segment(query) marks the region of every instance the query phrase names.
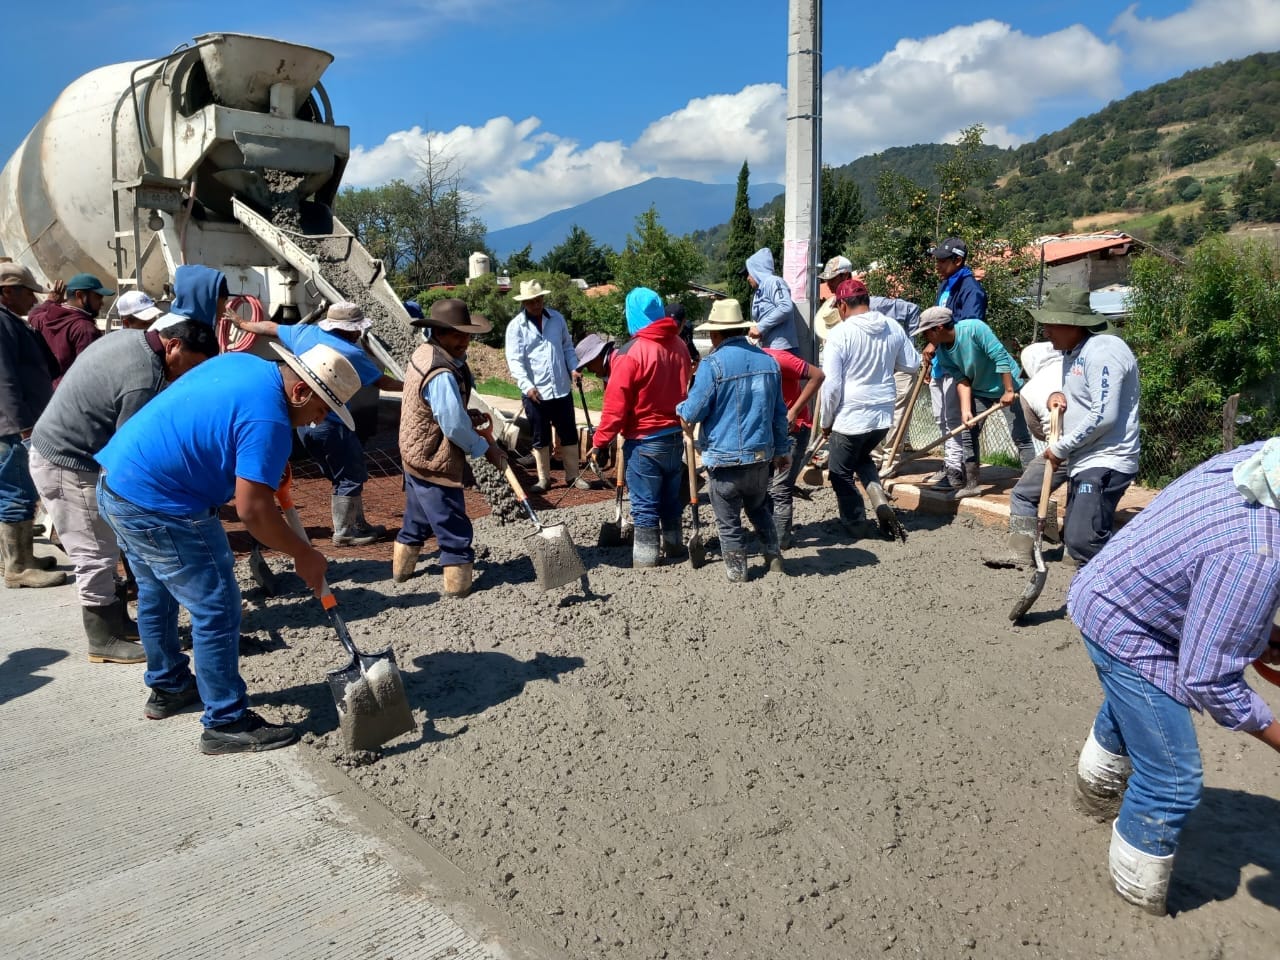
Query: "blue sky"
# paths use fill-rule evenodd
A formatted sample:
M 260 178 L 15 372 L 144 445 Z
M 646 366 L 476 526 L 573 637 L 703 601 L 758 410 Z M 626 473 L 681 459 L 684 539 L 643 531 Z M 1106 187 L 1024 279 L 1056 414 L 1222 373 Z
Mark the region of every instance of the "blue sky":
M 518 223 L 656 175 L 728 182 L 747 158 L 757 180 L 781 180 L 784 142 L 787 0 L 740 0 L 736 3 L 533 0 L 405 0 L 363 3 L 225 0 L 217 5 L 142 1 L 118 4 L 65 0 L 57 4 L 9 4 L 6 59 L 9 93 L 0 120 L 0 155 L 8 156 L 69 81 L 98 65 L 157 57 L 197 34 L 215 31 L 254 33 L 320 46 L 338 57 L 323 78 L 339 122 L 351 126 L 353 153 L 346 182 L 363 186 L 415 174 L 415 159 L 428 143 L 458 162 L 490 228 Z M 1142 0 L 1131 5 L 1091 1 L 1010 3 L 956 2 L 864 3 L 824 3 L 825 160 L 836 165 L 889 146 L 947 139 L 972 122 L 986 123 L 991 141 L 1010 146 L 1052 130 L 1138 88 L 1220 60 L 1280 48 L 1280 0 Z

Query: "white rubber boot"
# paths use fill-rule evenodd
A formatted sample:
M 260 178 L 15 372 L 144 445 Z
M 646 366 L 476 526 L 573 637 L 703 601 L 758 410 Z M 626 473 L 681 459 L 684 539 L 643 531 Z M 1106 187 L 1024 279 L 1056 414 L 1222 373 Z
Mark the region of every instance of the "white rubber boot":
M 533 453 L 536 463 L 537 481 L 528 488 L 530 492 L 542 494 L 547 492 L 552 486 L 551 467 L 552 451 L 550 447 L 534 449 Z
M 1148 854 L 1127 843 L 1114 825 L 1109 855 L 1109 869 L 1115 890 L 1126 901 L 1155 916 L 1164 916 L 1167 912 L 1166 900 L 1174 859 L 1173 855 L 1159 857 Z
M 580 475 L 579 451 L 576 447 L 572 447 L 566 444 L 561 448 L 561 458 L 564 466 L 566 485 L 582 490 L 592 489 L 590 483 Z
M 1117 816 L 1132 768 L 1132 764 L 1128 756 L 1111 753 L 1099 745 L 1092 728 L 1082 749 L 1077 766 L 1076 791 L 1076 804 L 1080 811 L 1102 822 L 1113 821 Z

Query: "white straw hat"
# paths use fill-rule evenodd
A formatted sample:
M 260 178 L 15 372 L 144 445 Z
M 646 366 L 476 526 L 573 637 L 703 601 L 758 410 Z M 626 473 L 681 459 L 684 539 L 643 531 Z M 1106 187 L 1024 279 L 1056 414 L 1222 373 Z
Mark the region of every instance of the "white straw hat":
M 546 291 L 538 280 L 534 280 L 521 281 L 519 294 L 513 295 L 512 299 L 520 302 L 545 297 L 548 291 Z
M 695 332 L 727 332 L 733 330 L 745 330 L 752 326 L 751 321 L 743 318 L 740 305 L 736 299 L 728 298 L 714 301 L 711 308 L 707 321 L 695 327 Z
M 314 346 L 299 355 L 295 355 L 278 343 L 272 342 L 271 346 L 302 380 L 316 392 L 349 429 L 354 429 L 355 424 L 346 404 L 362 386 L 359 375 L 350 361 L 332 347 L 322 344 Z

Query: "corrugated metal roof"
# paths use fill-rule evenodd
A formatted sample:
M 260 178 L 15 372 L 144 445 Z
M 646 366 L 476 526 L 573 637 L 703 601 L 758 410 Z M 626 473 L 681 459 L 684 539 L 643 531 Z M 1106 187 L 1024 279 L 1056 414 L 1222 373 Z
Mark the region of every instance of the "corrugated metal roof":
M 1094 233 L 1096 234 L 1044 236 L 1036 239 L 1036 246 L 1043 247 L 1045 264 L 1054 265 L 1074 261 L 1094 253 L 1105 251 L 1113 251 L 1118 254 L 1127 254 L 1134 242 L 1133 238 L 1123 233 Z

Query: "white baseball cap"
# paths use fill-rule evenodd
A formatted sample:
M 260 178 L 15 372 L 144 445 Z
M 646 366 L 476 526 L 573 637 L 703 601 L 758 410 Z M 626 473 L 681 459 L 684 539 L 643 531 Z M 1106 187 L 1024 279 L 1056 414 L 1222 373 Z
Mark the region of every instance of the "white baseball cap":
M 163 313 L 155 304 L 152 298 L 144 292 L 139 290 L 130 290 L 121 294 L 116 303 L 116 311 L 121 318 L 132 317 L 142 321 L 153 321 Z

